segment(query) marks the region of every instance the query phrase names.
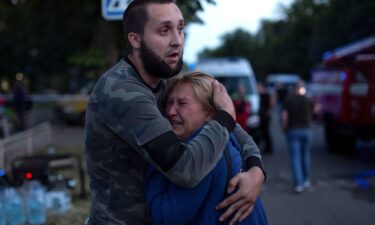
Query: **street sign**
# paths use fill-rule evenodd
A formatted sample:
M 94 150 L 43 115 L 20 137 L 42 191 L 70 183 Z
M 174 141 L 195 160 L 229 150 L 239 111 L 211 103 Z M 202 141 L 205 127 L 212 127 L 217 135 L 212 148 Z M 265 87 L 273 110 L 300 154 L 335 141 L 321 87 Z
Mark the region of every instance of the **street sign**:
M 123 15 L 123 13 L 128 5 L 128 0 L 102 0 L 102 14 L 105 20 L 121 20 Z

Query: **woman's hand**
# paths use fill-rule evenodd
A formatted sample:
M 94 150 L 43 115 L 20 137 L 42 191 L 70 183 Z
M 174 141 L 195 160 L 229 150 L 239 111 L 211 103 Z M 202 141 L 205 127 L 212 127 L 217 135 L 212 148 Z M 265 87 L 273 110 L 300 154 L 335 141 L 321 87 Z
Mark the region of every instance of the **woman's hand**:
M 231 217 L 229 224 L 232 225 L 243 220 L 250 215 L 253 209 L 255 203 L 259 194 L 260 194 L 265 177 L 262 171 L 259 167 L 254 167 L 247 171 L 239 173 L 229 181 L 227 192 L 229 193 L 233 192 L 237 187 L 238 189 L 236 192 L 232 194 L 217 205 L 216 209 L 219 210 L 225 208 L 227 208 L 225 212 L 220 217 L 220 221 L 224 221 Z

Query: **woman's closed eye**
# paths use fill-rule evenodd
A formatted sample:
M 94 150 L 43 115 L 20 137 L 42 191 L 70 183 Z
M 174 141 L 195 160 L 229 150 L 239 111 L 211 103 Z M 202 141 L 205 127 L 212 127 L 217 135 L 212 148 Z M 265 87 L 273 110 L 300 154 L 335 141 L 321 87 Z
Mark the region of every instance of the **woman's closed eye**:
M 190 103 L 186 100 L 180 100 L 177 102 L 178 106 L 185 106 L 189 104 Z
M 173 100 L 172 99 L 168 99 L 166 102 L 166 105 L 173 105 Z

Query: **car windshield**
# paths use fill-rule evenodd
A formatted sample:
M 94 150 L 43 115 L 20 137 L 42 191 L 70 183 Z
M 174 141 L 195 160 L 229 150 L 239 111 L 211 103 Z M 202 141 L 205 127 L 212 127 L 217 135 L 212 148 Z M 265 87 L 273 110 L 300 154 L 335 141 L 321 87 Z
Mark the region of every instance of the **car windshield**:
M 246 95 L 253 94 L 254 91 L 250 85 L 250 82 L 249 77 L 243 76 L 245 77 L 231 77 L 227 76 L 229 77 L 214 77 L 225 86 L 230 96 L 236 96 L 238 93 L 239 87 L 242 86 L 246 89 Z

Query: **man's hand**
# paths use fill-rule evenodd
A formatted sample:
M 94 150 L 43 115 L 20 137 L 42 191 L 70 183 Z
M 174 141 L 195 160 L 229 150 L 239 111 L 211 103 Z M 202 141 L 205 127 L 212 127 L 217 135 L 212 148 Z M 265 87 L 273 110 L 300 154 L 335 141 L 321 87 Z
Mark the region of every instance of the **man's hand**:
M 219 83 L 216 79 L 213 83 L 213 101 L 216 108 L 216 109 L 221 110 L 223 110 L 230 114 L 233 118 L 235 121 L 236 117 L 234 106 L 232 100 L 227 92 L 227 91 L 223 84 Z
M 259 167 L 254 167 L 247 171 L 239 173 L 229 181 L 227 192 L 230 193 L 237 187 L 239 188 L 235 193 L 231 195 L 218 204 L 216 208 L 218 210 L 225 208 L 227 209 L 220 217 L 220 221 L 223 222 L 232 215 L 234 216 L 231 219 L 229 224 L 232 225 L 243 220 L 250 215 L 253 209 L 255 203 L 259 194 L 260 194 L 265 177 L 262 171 Z

